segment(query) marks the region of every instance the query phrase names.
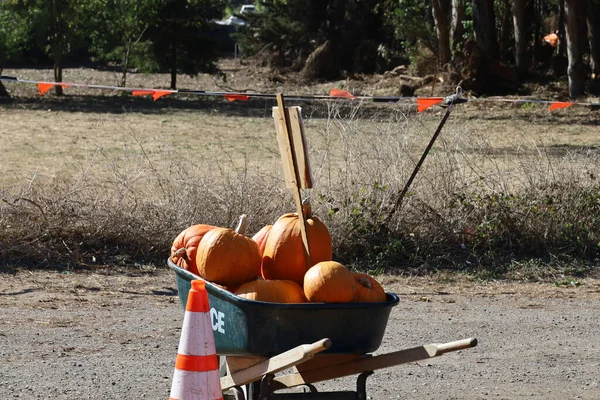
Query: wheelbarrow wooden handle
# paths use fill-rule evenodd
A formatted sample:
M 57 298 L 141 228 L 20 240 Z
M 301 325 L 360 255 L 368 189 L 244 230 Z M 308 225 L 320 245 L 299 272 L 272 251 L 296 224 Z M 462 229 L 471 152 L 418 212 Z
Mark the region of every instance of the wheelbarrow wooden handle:
M 477 346 L 477 340 L 474 338 L 470 338 L 442 344 L 431 344 L 380 355 L 353 360 L 306 371 L 275 377 L 272 384 L 272 390 L 278 390 L 283 388 L 318 382 L 362 373 L 368 371 L 373 371 L 398 365 L 418 361 L 443 355 L 445 353 L 473 347 Z
M 244 369 L 239 370 L 221 378 L 221 389 L 224 391 L 235 386 L 241 386 L 261 379 L 264 375 L 276 373 L 304 362 L 314 357 L 314 355 L 331 347 L 331 340 L 326 338 L 310 344 L 301 345 Z

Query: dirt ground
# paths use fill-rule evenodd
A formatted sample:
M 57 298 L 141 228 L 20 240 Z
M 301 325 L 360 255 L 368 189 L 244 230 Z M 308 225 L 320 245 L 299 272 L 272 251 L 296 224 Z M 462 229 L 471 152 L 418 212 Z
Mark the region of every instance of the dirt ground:
M 437 278 L 380 277 L 387 291 L 399 294 L 400 304 L 393 308 L 382 345 L 374 354 L 380 354 L 431 343 L 441 343 L 471 337 L 478 338 L 478 346 L 425 361 L 379 370 L 367 380 L 367 393 L 370 399 L 519 399 L 600 399 L 600 330 L 600 280 L 583 280 L 572 286 L 532 283 L 449 281 Z M 0 398 L 43 399 L 168 399 L 183 316 L 177 293 L 174 273 L 165 268 L 151 273 L 66 272 L 28 271 L 0 275 L 0 337 Z M 355 390 L 355 380 L 353 376 L 316 385 L 320 391 Z

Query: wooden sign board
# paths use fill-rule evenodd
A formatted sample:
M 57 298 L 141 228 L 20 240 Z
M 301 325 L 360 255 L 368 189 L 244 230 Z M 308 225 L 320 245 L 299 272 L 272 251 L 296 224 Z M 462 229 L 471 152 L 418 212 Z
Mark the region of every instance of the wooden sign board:
M 284 126 L 284 118 L 280 115 L 280 111 L 278 107 L 273 107 L 272 111 L 276 129 L 278 142 L 282 161 L 285 181 L 288 188 L 298 187 L 302 189 L 308 189 L 313 187 L 311 172 L 309 163 L 308 154 L 301 112 L 301 107 L 295 106 L 286 108 L 290 131 L 288 135 Z M 298 178 L 295 173 L 293 162 L 297 163 Z M 291 164 L 289 160 L 293 160 Z

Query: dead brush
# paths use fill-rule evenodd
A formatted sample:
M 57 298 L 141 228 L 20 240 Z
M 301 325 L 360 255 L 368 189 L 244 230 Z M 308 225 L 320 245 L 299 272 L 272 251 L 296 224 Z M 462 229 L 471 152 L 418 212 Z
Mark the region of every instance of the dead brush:
M 558 151 L 542 139 L 528 136 L 526 130 L 498 145 L 489 131 L 482 131 L 478 119 L 460 118 L 460 108 L 454 112 L 409 190 L 399 211 L 386 223 L 395 202 L 442 116 L 435 112 L 418 114 L 403 106 L 374 107 L 367 104 L 328 103 L 327 108 L 304 114 L 314 186 L 310 193 L 313 212 L 327 222 L 333 237 L 335 259 L 359 270 L 401 273 L 453 269 L 489 272 L 493 276 L 511 273 L 528 258 L 564 266 L 577 264 L 579 273 L 588 273 L 598 262 L 600 247 L 600 187 L 598 181 L 598 150 L 593 148 Z M 243 212 L 250 216 L 250 235 L 294 207 L 289 191 L 285 187 L 276 143 L 248 132 L 247 146 L 256 146 L 260 151 L 242 155 L 218 141 L 200 156 L 180 154 L 168 146 L 151 151 L 135 130 L 121 126 L 132 142 L 117 153 L 98 148 L 78 164 L 70 166 L 70 173 L 43 180 L 35 177 L 23 186 L 0 190 L 0 252 L 4 269 L 17 266 L 71 268 L 108 266 L 124 268 L 149 265 L 165 266 L 173 238 L 186 227 L 197 222 L 232 227 Z M 274 132 L 271 117 L 266 114 L 260 129 Z
M 385 225 L 388 214 L 432 134 L 439 119 L 426 115 L 406 115 L 400 110 L 386 110 L 365 120 L 354 116 L 361 112 L 353 110 L 343 118 L 337 109 L 331 113 L 334 117 L 320 133 L 324 144 L 311 152 L 319 158 L 318 177 L 326 182 L 316 184 L 325 208 L 339 259 L 360 269 L 383 271 L 454 269 L 477 271 L 482 270 L 502 275 L 514 267 L 513 260 L 542 259 L 560 266 L 585 265 L 578 270 L 590 271 L 597 262 L 600 248 L 600 198 L 596 149 L 576 149 L 557 154 L 544 139 L 529 136 L 527 130 L 498 146 L 491 142 L 492 132 L 481 132 L 476 128 L 477 121 L 448 124 L 432 150 L 404 200 L 401 210 Z
M 255 170 L 254 166 L 232 160 L 217 163 L 201 159 L 192 163 L 185 159 L 170 159 L 166 153 L 159 164 L 144 154 L 143 143 L 138 143 L 138 151 L 125 150 L 120 154 L 109 156 L 99 149 L 85 165 L 80 165 L 71 176 L 57 177 L 45 182 L 33 180 L 26 187 L 1 193 L 0 222 L 5 228 L 0 236 L 2 260 L 4 267 L 26 266 L 67 268 L 113 266 L 122 267 L 149 264 L 165 264 L 172 241 L 181 230 L 192 224 L 203 223 L 224 226 L 233 226 L 241 213 L 250 213 L 254 227 L 258 231 L 257 220 L 274 220 L 283 206 L 286 193 L 278 180 Z M 229 158 L 224 150 L 216 148 L 220 159 Z

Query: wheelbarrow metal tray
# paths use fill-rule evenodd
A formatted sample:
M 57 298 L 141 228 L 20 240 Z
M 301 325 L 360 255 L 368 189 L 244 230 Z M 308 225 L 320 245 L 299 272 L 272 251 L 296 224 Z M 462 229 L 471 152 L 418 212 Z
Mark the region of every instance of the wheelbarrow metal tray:
M 271 357 L 297 346 L 327 338 L 331 339 L 332 347 L 324 352 L 328 354 L 365 354 L 377 350 L 381 343 L 392 307 L 398 304 L 399 298 L 395 294 L 387 293 L 387 301 L 380 303 L 320 303 L 286 304 L 263 302 L 243 299 L 207 281 L 206 285 L 211 309 L 210 314 L 214 335 L 217 354 L 223 355 Z M 203 278 L 177 266 L 168 258 L 168 266 L 175 271 L 180 302 L 184 310 L 192 280 Z

